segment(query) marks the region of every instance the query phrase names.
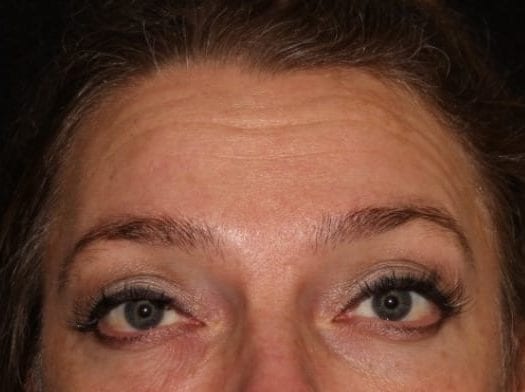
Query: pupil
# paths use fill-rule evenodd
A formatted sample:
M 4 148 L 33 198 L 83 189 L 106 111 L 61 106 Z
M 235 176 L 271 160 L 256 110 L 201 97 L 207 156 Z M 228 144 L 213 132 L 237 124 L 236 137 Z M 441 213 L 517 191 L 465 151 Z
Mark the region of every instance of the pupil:
M 138 316 L 142 318 L 146 318 L 150 316 L 153 310 L 150 304 L 142 304 L 138 309 Z
M 377 316 L 381 319 L 389 321 L 398 321 L 403 319 L 410 313 L 412 306 L 412 297 L 409 291 L 393 290 L 379 295 L 375 295 L 372 299 L 372 307 Z
M 394 296 L 389 296 L 385 298 L 384 303 L 385 307 L 392 310 L 393 309 L 395 309 L 399 304 L 399 299 Z
M 147 300 L 142 300 L 140 301 L 132 301 L 127 303 L 124 308 L 125 317 L 127 322 L 133 329 L 144 330 L 152 328 L 158 325 L 162 320 L 164 313 L 163 305 Z

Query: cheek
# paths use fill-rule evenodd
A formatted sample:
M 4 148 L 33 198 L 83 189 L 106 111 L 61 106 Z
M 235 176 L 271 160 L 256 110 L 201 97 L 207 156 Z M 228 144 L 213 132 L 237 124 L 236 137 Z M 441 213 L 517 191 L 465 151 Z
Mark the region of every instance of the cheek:
M 55 341 L 55 348 L 47 347 L 43 354 L 45 385 L 49 385 L 49 390 L 58 391 L 161 391 L 187 388 L 205 380 L 206 371 L 201 371 L 196 360 L 204 356 L 196 350 L 191 353 L 192 358 L 183 358 L 177 353 L 172 351 L 166 346 L 144 352 L 131 353 L 127 352 L 108 352 L 104 349 L 100 349 L 96 355 L 85 354 L 80 346 L 77 350 L 67 340 L 60 345 Z
M 333 364 L 330 376 L 326 381 L 325 385 L 332 385 L 326 390 L 337 391 L 344 391 L 349 390 L 348 386 L 354 386 L 358 391 L 421 392 L 433 391 L 462 392 L 493 392 L 501 390 L 501 380 L 493 368 L 489 369 L 479 365 L 485 358 L 473 359 L 469 362 L 458 363 L 454 358 L 454 353 L 447 353 L 443 351 L 430 353 L 425 356 L 420 355 L 412 358 L 398 358 L 387 354 L 359 364 L 359 366 L 350 366 L 339 363 Z
M 459 322 L 444 326 L 435 336 L 417 341 L 403 342 L 389 341 L 376 336 L 367 336 L 340 330 L 323 331 L 323 338 L 330 350 L 332 366 L 329 379 L 341 381 L 336 385 L 369 385 L 362 390 L 377 391 L 446 391 L 489 392 L 501 390 L 502 376 L 502 360 L 498 329 L 492 324 L 476 327 L 477 323 Z M 341 387 L 336 390 L 347 390 Z

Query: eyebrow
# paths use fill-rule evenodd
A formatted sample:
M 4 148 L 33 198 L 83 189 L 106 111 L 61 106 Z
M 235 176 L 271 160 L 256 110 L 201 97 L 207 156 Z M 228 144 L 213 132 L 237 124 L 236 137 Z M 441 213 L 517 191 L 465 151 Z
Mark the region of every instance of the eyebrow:
M 434 225 L 453 235 L 466 257 L 468 263 L 473 265 L 472 250 L 466 235 L 458 221 L 444 209 L 431 206 L 405 205 L 407 206 L 379 207 L 371 207 L 348 212 L 339 216 L 327 215 L 323 216 L 322 221 L 314 228 L 315 238 L 314 246 L 316 250 L 323 247 L 332 246 L 357 239 L 387 232 L 413 221 L 421 220 Z
M 96 225 L 83 234 L 75 244 L 72 250 L 66 257 L 61 265 L 58 282 L 59 290 L 64 287 L 68 279 L 69 272 L 77 254 L 81 253 L 84 249 L 95 243 L 105 241 L 128 241 L 151 246 L 174 247 L 189 252 L 193 250 L 214 248 L 219 249 L 219 238 L 210 227 L 201 223 L 196 223 L 186 219 L 175 218 L 167 216 L 141 216 L 123 215 L 125 216 L 114 217 Z
M 166 216 L 156 217 L 148 216 L 144 217 L 136 216 L 124 216 L 96 226 L 83 235 L 79 241 L 75 244 L 75 252 L 78 252 L 92 243 L 101 240 L 126 240 L 151 245 L 172 246 L 187 250 L 193 249 L 201 247 L 204 248 L 213 244 L 216 239 L 211 228 L 205 225 L 195 223 L 185 219 L 176 219 Z
M 76 255 L 92 244 L 103 241 L 114 241 L 123 240 L 152 246 L 175 247 L 187 252 L 199 249 L 206 250 L 212 248 L 220 253 L 221 245 L 220 235 L 212 228 L 202 223 L 197 223 L 190 220 L 165 216 L 140 216 L 125 215 L 116 218 L 112 218 L 89 229 L 76 243 L 61 265 L 58 282 L 60 291 L 66 284 L 71 267 L 75 260 Z M 469 264 L 473 265 L 471 248 L 464 232 L 458 222 L 446 210 L 430 206 L 407 205 L 403 206 L 370 207 L 351 211 L 340 215 L 324 215 L 314 227 L 313 243 L 315 251 L 320 249 L 387 232 L 413 221 L 422 220 L 435 225 L 452 234 L 463 251 Z

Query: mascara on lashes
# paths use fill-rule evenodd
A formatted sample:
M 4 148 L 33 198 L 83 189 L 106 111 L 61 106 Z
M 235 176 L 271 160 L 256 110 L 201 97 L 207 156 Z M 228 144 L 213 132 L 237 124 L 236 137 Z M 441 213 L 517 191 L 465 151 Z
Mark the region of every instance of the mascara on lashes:
M 74 312 L 74 321 L 71 323 L 73 328 L 81 332 L 91 332 L 96 331 L 99 323 L 106 315 L 118 306 L 128 302 L 144 300 L 149 301 L 163 308 L 170 308 L 185 316 L 190 316 L 189 311 L 175 299 L 170 297 L 163 291 L 156 288 L 152 288 L 151 285 L 141 285 L 125 284 L 122 288 L 113 292 L 111 289 L 107 290 L 103 290 L 101 294 L 88 300 L 87 304 L 76 304 Z

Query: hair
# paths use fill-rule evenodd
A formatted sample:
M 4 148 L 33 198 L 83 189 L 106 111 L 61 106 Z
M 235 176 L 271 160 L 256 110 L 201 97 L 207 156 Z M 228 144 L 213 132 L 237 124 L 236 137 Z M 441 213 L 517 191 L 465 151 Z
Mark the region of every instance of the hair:
M 77 4 L 72 9 L 60 52 L 42 73 L 39 85 L 11 129 L 8 142 L 2 152 L 4 171 L 13 175 L 4 176 L 7 202 L 2 213 L 0 231 L 0 296 L 3 301 L 3 315 L 0 319 L 0 378 L 6 391 L 22 390 L 38 355 L 43 297 L 43 260 L 48 225 L 52 217 L 59 170 L 78 123 L 108 95 L 132 81 L 176 64 L 190 66 L 204 62 L 232 63 L 256 70 L 274 73 L 323 67 L 362 69 L 405 87 L 429 104 L 463 144 L 477 166 L 487 195 L 487 202 L 498 238 L 501 256 L 501 302 L 507 331 L 505 368 L 511 369 L 516 350 L 515 337 L 519 320 L 525 319 L 525 267 L 522 243 L 525 206 L 525 106 L 511 96 L 456 14 L 436 2 L 420 0 L 171 0 L 131 0 L 126 2 L 94 0 Z

